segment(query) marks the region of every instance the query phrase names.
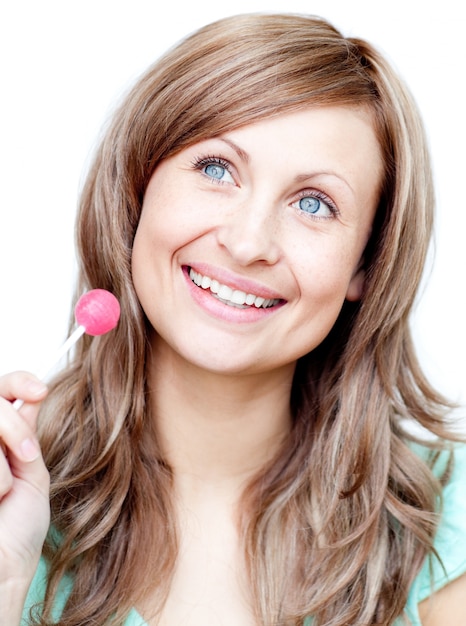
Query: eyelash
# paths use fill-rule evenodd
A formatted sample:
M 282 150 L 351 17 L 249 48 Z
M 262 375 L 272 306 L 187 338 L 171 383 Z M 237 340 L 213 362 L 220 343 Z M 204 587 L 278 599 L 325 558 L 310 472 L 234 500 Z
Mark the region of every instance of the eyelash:
M 340 213 L 338 208 L 332 199 L 328 195 L 321 191 L 308 189 L 310 190 L 304 190 L 298 194 L 297 201 L 303 198 L 309 197 L 313 197 L 323 202 L 327 205 L 329 209 L 332 214 L 331 218 L 337 217 Z M 308 217 L 315 220 L 320 220 L 331 219 L 328 217 L 321 216 L 310 214 L 306 214 L 303 210 L 302 212 Z
M 192 163 L 192 167 L 196 170 L 201 171 L 205 167 L 210 164 L 216 164 L 224 167 L 227 172 L 233 176 L 232 167 L 229 161 L 221 157 L 211 155 L 213 156 L 200 156 L 193 159 Z M 223 180 L 212 178 L 206 174 L 204 175 L 212 182 L 219 184 L 225 184 Z

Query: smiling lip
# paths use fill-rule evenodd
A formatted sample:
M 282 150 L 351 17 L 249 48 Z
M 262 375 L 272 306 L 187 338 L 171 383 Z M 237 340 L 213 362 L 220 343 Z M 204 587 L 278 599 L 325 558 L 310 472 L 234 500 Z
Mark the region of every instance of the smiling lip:
M 268 308 L 277 305 L 281 299 L 273 298 L 265 298 L 259 295 L 252 293 L 247 293 L 243 290 L 235 289 L 225 284 L 221 283 L 217 280 L 201 274 L 190 268 L 189 275 L 192 281 L 198 286 L 205 290 L 209 289 L 213 296 L 230 306 L 235 306 L 243 308 L 254 306 L 257 308 Z
M 210 313 L 225 320 L 238 321 L 253 321 L 280 308 L 286 302 L 277 293 L 263 286 L 241 277 L 232 277 L 227 271 L 211 268 L 203 264 L 195 266 L 183 266 L 183 271 L 191 287 L 190 291 L 197 302 Z

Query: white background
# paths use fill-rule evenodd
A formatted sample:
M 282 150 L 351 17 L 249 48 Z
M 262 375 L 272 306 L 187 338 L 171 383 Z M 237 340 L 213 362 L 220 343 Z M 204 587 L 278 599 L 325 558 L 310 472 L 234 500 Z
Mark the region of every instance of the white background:
M 466 135 L 464 89 L 466 79 L 464 37 L 466 18 L 458 0 L 445 0 L 441 3 L 401 0 L 381 3 L 373 0 L 237 0 L 233 2 L 172 2 L 139 0 L 19 1 L 0 5 L 0 336 L 0 372 L 18 369 L 40 370 L 65 339 L 74 276 L 73 223 L 78 193 L 88 160 L 100 129 L 117 97 L 168 47 L 199 26 L 223 16 L 240 12 L 279 11 L 312 13 L 326 17 L 347 35 L 364 37 L 379 47 L 389 58 L 410 86 L 420 107 L 428 131 L 436 178 L 438 205 L 435 260 L 412 323 L 422 365 L 437 387 L 455 400 L 466 403 L 466 343 L 465 300 L 466 239 L 465 166 Z

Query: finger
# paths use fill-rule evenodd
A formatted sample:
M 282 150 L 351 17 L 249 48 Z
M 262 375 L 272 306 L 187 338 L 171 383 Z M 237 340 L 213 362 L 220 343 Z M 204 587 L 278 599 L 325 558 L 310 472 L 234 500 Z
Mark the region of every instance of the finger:
M 39 401 L 44 398 L 47 392 L 47 386 L 35 376 L 28 372 L 18 371 L 0 377 L 0 395 L 11 401 L 18 399 L 33 403 Z
M 8 450 L 8 456 L 6 460 L 8 464 L 11 480 L 18 479 L 25 481 L 36 488 L 40 491 L 45 493 L 49 487 L 49 474 L 47 470 L 38 444 L 36 449 L 25 462 L 24 458 L 24 453 L 21 458 L 17 456 L 15 451 Z M 8 485 L 8 476 L 5 480 L 6 487 Z
M 49 475 L 44 463 L 39 445 L 33 430 L 23 418 L 13 408 L 9 402 L 1 397 L 0 402 L 0 436 L 6 451 L 6 455 L 0 452 L 0 500 L 7 495 L 10 491 L 15 479 L 19 479 L 27 482 L 44 493 L 48 490 L 49 480 Z
M 39 445 L 34 433 L 27 423 L 11 406 L 7 401 L 2 398 L 0 404 L 0 434 L 6 454 L 0 453 L 0 500 L 10 494 L 16 479 L 23 480 L 43 493 L 47 493 L 49 486 L 49 475 L 44 463 Z
M 0 499 L 10 491 L 12 487 L 13 483 L 13 477 L 11 471 L 10 466 L 6 457 L 3 453 L 0 453 Z M 4 446 L 2 444 L 2 450 L 5 450 Z
M 18 460 L 24 463 L 29 463 L 36 460 L 40 455 L 40 448 L 33 429 L 28 423 L 12 406 L 6 399 L 0 397 L 0 438 L 7 450 L 7 455 L 11 451 Z
M 10 401 L 16 400 L 13 403 L 13 408 L 19 410 L 21 415 L 31 428 L 36 429 L 36 422 L 41 400 L 43 400 L 47 393 L 47 386 L 30 373 L 24 372 L 15 372 L 0 378 L 0 395 Z M 20 402 L 16 398 L 21 398 Z M 24 400 L 27 404 L 22 404 Z
M 47 386 L 31 373 L 19 371 L 0 377 L 0 395 L 9 401 L 13 401 L 17 399 L 33 403 L 38 402 L 44 398 L 47 392 Z

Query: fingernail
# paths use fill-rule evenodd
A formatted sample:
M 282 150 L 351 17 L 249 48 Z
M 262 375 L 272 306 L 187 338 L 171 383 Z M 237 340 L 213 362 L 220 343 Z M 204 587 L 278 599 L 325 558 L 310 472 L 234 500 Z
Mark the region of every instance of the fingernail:
M 29 381 L 27 386 L 30 393 L 37 396 L 42 395 L 47 390 L 47 386 L 43 383 L 40 381 L 33 380 Z
M 27 438 L 20 444 L 20 448 L 22 457 L 25 462 L 31 462 L 35 460 L 39 457 L 40 451 L 37 443 L 33 439 Z

